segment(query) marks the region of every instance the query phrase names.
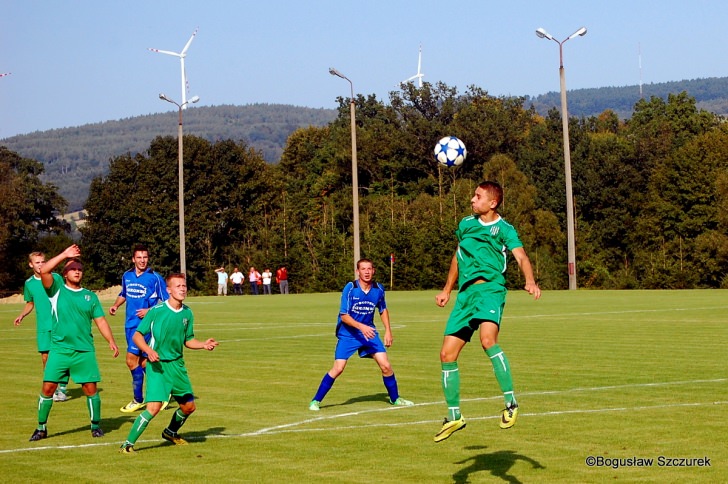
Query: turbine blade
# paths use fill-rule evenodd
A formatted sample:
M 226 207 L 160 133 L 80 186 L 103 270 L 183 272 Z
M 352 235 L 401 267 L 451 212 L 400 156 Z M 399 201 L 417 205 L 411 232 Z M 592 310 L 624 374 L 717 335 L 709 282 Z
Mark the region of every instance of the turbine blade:
M 189 48 L 199 28 L 196 28 L 192 35 L 184 47 L 180 55 L 184 56 Z
M 178 53 L 170 51 L 156 49 L 152 48 L 148 48 L 148 50 L 154 52 L 163 54 L 172 55 L 178 57 L 182 57 L 182 55 Z
M 3 77 L 11 75 L 11 73 L 2 73 L 4 74 L 0 74 L 0 78 Z

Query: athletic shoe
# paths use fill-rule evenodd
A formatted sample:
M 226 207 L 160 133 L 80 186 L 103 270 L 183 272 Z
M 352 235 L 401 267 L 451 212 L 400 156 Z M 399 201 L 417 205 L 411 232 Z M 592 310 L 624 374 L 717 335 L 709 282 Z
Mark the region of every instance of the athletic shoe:
M 170 403 L 169 399 L 163 402 L 162 403 L 160 410 L 161 411 L 166 410 Z M 170 398 L 171 400 L 171 396 L 170 394 Z
M 135 453 L 135 451 L 133 445 L 127 442 L 126 442 L 121 445 L 121 446 L 119 450 L 120 453 L 125 454 L 131 454 Z
M 45 430 L 35 429 L 33 433 L 29 440 L 30 441 L 38 441 L 47 438 L 47 430 Z
M 320 401 L 314 400 L 312 400 L 309 405 L 309 410 L 314 411 L 319 411 L 320 409 Z
M 162 434 L 162 438 L 176 445 L 186 445 L 189 443 L 182 438 L 176 433 L 174 433 L 165 428 Z
M 141 403 L 136 401 L 137 400 L 132 400 L 131 402 L 124 406 L 120 408 L 120 411 L 124 413 L 132 413 L 139 410 L 143 409 L 145 407 L 146 403 L 142 402 Z
M 104 436 L 104 433 L 102 429 L 101 428 L 97 428 L 95 429 L 91 429 L 91 434 L 93 438 L 99 438 Z
M 506 429 L 510 428 L 515 425 L 518 413 L 518 405 L 514 403 L 514 404 L 505 408 L 502 413 L 502 417 L 499 425 L 501 429 Z
M 393 403 L 390 399 L 390 404 L 396 406 L 414 406 L 414 402 L 404 399 L 400 397 L 401 398 L 397 398 Z
M 56 402 L 65 402 L 67 399 L 67 395 L 59 390 L 56 390 L 56 391 L 53 396 L 53 401 Z
M 451 421 L 444 419 L 442 427 L 440 431 L 434 438 L 434 442 L 440 442 L 450 437 L 453 433 L 466 427 L 466 423 L 462 416 L 459 419 Z

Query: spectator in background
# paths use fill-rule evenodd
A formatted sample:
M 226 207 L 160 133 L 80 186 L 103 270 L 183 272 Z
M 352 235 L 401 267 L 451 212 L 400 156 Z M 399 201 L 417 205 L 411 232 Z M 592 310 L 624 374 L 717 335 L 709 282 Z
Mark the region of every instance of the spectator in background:
M 272 294 L 271 288 L 271 284 L 273 275 L 269 268 L 266 268 L 262 274 L 263 294 Z
M 261 278 L 261 274 L 255 269 L 252 265 L 250 268 L 248 277 L 251 288 L 251 295 L 259 295 L 258 285 Z
M 243 295 L 242 285 L 244 280 L 244 275 L 239 271 L 238 267 L 235 267 L 234 272 L 230 276 L 230 280 L 233 285 L 233 294 L 238 295 Z
M 288 279 L 288 275 L 287 270 L 285 266 L 281 266 L 276 273 L 276 280 L 279 285 L 280 293 L 283 294 L 289 294 Z
M 225 270 L 226 269 L 222 266 L 214 270 L 217 274 L 218 278 L 218 295 L 227 296 L 228 275 Z

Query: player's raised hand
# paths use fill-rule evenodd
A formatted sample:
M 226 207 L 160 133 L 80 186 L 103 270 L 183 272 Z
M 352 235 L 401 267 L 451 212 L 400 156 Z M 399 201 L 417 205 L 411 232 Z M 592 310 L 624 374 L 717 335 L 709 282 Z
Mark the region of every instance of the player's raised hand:
M 73 244 L 65 249 L 63 253 L 63 255 L 67 258 L 72 258 L 79 257 L 81 254 L 80 248 L 75 244 Z

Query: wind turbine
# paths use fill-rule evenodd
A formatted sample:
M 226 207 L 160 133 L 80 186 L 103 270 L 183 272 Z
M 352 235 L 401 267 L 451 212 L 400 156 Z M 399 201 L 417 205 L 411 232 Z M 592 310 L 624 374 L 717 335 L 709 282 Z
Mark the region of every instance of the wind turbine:
M 187 80 L 184 61 L 188 50 L 199 28 L 196 28 L 192 35 L 180 53 L 169 51 L 150 48 L 148 50 L 155 52 L 174 56 L 180 58 L 181 68 L 182 100 L 180 104 L 183 107 L 180 109 L 186 109 L 187 103 L 186 94 L 189 89 L 189 85 Z
M 406 83 L 414 80 L 417 79 L 418 83 L 418 87 L 421 88 L 423 83 L 422 79 L 424 75 L 421 71 L 421 60 L 422 48 L 420 44 L 419 50 L 418 63 L 417 74 L 403 81 L 403 83 Z

